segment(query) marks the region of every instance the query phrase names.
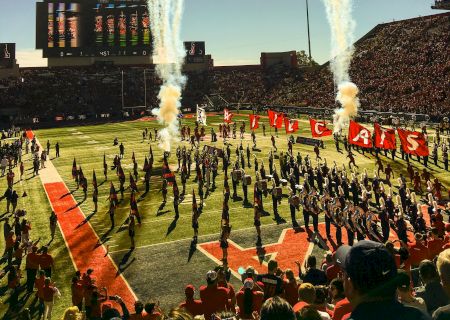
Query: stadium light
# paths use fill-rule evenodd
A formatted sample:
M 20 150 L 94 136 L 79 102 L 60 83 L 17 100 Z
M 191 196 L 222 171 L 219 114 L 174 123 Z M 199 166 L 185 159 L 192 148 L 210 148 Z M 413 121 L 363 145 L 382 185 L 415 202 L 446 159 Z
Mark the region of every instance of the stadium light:
M 312 61 L 311 49 L 310 34 L 309 17 L 309 5 L 308 0 L 306 0 L 306 6 L 307 24 L 308 41 L 309 59 L 309 60 L 310 65 Z

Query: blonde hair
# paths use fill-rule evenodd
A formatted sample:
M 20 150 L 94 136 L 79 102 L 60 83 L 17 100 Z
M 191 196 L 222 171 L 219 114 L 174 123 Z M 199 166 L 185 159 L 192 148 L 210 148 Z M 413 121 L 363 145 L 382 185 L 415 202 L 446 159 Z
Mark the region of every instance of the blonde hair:
M 437 265 L 438 272 L 443 283 L 450 284 L 450 249 L 446 249 L 439 254 L 436 265 Z
M 62 318 L 62 320 L 80 320 L 84 317 L 77 306 L 73 306 L 66 309 Z

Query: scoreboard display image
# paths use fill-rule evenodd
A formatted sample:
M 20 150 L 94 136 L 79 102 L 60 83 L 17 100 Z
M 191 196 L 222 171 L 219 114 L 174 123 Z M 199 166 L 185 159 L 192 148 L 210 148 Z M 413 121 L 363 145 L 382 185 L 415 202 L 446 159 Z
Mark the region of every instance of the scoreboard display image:
M 186 41 L 188 42 L 184 42 L 184 46 L 186 53 L 186 62 L 191 63 L 202 63 L 204 62 L 205 50 L 205 42 L 203 41 Z
M 15 43 L 0 43 L 0 69 L 4 69 L 11 68 L 14 66 L 15 60 Z
M 68 57 L 117 56 L 144 56 L 152 54 L 150 22 L 146 0 L 80 0 L 76 1 L 52 0 L 47 0 L 37 3 L 37 26 L 36 37 L 37 49 L 43 49 L 44 57 Z

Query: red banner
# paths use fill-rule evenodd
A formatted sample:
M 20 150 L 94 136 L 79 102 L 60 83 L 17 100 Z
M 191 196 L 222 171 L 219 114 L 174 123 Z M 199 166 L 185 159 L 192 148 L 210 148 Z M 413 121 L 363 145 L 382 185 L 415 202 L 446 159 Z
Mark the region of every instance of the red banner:
M 314 119 L 310 118 L 310 124 L 312 135 L 312 137 L 316 137 L 314 138 L 328 136 L 332 135 L 332 130 L 328 129 L 326 126 L 326 122 L 324 121 L 318 121 Z
M 419 156 L 429 156 L 429 151 L 426 140 L 425 136 L 421 133 L 415 131 L 411 131 L 397 128 L 403 151 L 408 154 Z
M 234 114 L 229 111 L 228 109 L 224 109 L 224 122 L 226 123 L 230 123 L 232 122 L 232 118 Z
M 390 129 L 381 127 L 378 123 L 374 123 L 375 141 L 375 147 L 384 149 L 395 150 L 396 148 L 396 140 L 395 129 Z
M 351 120 L 350 119 L 350 123 L 348 135 L 348 141 L 351 145 L 352 144 L 367 148 L 372 148 L 371 132 L 366 128 L 358 123 Z
M 255 130 L 258 129 L 259 125 L 259 122 L 260 116 L 252 114 L 249 115 L 250 121 L 250 128 L 251 130 Z
M 268 110 L 268 115 L 271 127 L 281 128 L 283 125 L 284 114 L 282 113 L 277 113 L 271 110 Z
M 299 126 L 298 120 L 291 120 L 287 118 L 284 118 L 285 126 L 286 133 L 294 133 L 298 130 Z

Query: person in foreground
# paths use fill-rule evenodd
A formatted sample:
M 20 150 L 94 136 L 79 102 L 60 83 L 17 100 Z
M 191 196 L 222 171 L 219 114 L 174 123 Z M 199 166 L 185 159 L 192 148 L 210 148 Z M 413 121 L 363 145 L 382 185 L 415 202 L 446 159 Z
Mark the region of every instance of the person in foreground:
M 439 254 L 437 261 L 437 267 L 441 281 L 442 285 L 449 296 L 450 296 L 450 249 L 447 249 Z M 445 320 L 450 319 L 450 304 L 441 307 L 437 309 L 433 314 L 433 320 Z
M 368 240 L 363 240 L 351 247 L 346 245 L 339 248 L 336 252 L 336 261 L 344 272 L 344 286 L 345 294 L 353 306 L 353 310 L 349 318 L 352 320 L 376 320 L 380 319 L 387 320 L 421 320 L 430 319 L 430 317 L 417 308 L 406 306 L 398 302 L 396 295 L 397 279 L 397 270 L 395 262 L 392 256 L 382 244 Z

